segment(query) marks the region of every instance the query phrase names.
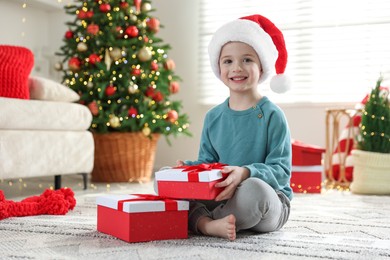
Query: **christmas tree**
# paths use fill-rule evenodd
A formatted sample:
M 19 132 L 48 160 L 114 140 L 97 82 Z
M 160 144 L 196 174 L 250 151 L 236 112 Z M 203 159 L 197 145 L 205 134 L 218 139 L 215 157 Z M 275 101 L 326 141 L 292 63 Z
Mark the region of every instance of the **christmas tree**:
M 156 36 L 161 26 L 159 20 L 150 14 L 153 10 L 150 1 L 134 0 L 76 0 L 74 4 L 65 7 L 66 13 L 74 16 L 74 21 L 67 23 L 68 29 L 64 36 L 64 44 L 56 55 L 63 56 L 63 61 L 57 65 L 59 70 L 63 72 L 63 83 L 80 94 L 80 102 L 89 108 L 93 116 L 93 120 L 90 130 L 96 133 L 121 132 L 138 132 L 142 131 L 145 136 L 149 136 L 153 133 L 159 133 L 167 136 L 181 134 L 190 135 L 188 128 L 189 124 L 187 115 L 179 112 L 182 106 L 180 101 L 171 100 L 170 96 L 178 92 L 180 87 L 179 83 L 180 79 L 174 72 L 175 64 L 173 60 L 168 57 L 167 52 L 171 47 L 167 44 L 163 44 L 161 39 Z
M 379 78 L 376 85 L 372 90 L 363 110 L 362 119 L 360 126 L 360 135 L 358 138 L 358 149 L 371 152 L 390 153 L 390 105 L 388 97 L 389 97 L 389 90 L 381 87 L 382 78 Z

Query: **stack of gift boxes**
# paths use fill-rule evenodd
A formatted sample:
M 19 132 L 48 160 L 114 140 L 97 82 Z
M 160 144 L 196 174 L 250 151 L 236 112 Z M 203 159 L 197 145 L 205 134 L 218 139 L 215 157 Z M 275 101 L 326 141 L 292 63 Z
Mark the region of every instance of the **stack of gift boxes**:
M 305 144 L 296 140 L 292 140 L 292 172 L 291 177 L 290 184 L 294 192 L 299 193 L 320 193 L 322 185 L 323 175 L 322 155 L 325 151 L 325 149 L 317 146 Z
M 220 172 L 224 164 L 215 163 L 190 166 L 176 167 L 159 171 L 155 173 L 158 191 L 158 195 L 144 194 L 118 195 L 105 195 L 97 198 L 97 227 L 98 231 L 109 234 L 128 242 L 141 242 L 154 240 L 177 239 L 183 239 L 188 237 L 188 221 L 189 199 L 213 200 L 223 190 L 214 185 L 228 177 Z M 293 154 L 291 184 L 294 192 L 320 193 L 321 189 L 322 175 L 321 154 L 325 151 L 319 147 L 309 146 L 295 141 L 292 145 Z
M 188 237 L 188 217 L 189 203 L 186 199 L 194 199 L 213 200 L 223 189 L 214 187 L 216 183 L 227 177 L 219 171 L 223 168 L 223 164 L 216 163 L 214 164 L 203 164 L 192 166 L 177 167 L 156 172 L 155 176 L 157 183 L 158 191 L 158 195 L 144 194 L 118 195 L 111 195 L 101 196 L 97 198 L 97 227 L 98 231 L 111 235 L 128 242 L 140 242 L 156 240 L 175 239 L 183 239 Z

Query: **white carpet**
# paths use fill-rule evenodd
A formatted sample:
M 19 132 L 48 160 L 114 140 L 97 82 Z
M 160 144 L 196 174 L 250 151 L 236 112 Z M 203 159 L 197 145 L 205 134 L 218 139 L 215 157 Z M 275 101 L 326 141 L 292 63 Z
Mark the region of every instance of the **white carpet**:
M 278 232 L 263 234 L 239 233 L 236 241 L 230 242 L 223 239 L 192 235 L 186 240 L 169 240 L 130 244 L 96 231 L 96 211 L 95 198 L 102 192 L 90 189 L 88 192 L 76 191 L 77 203 L 75 210 L 64 216 L 41 216 L 7 219 L 0 221 L 0 259 L 7 259 L 318 259 L 390 259 L 390 196 L 359 196 L 344 192 L 330 191 L 320 194 L 297 194 L 292 202 L 292 209 L 290 218 L 286 225 Z M 130 190 L 125 188 L 112 190 L 109 193 L 137 193 L 150 190 L 150 185 L 132 185 Z

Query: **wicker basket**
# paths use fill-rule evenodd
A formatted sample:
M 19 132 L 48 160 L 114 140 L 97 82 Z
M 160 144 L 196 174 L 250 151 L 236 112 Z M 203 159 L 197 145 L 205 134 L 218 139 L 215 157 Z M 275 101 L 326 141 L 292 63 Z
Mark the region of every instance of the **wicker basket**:
M 159 138 L 159 134 L 153 134 L 151 138 L 146 137 L 142 132 L 135 132 L 133 133 L 118 133 L 94 134 L 95 148 L 94 168 L 92 172 L 92 181 L 99 182 L 146 182 L 151 180 L 156 150 L 157 142 Z
M 390 194 L 390 153 L 381 153 L 365 151 L 355 149 L 357 150 L 352 150 L 353 161 L 354 165 L 353 173 L 354 177 L 351 186 L 351 190 L 353 193 L 360 194 L 388 195 Z

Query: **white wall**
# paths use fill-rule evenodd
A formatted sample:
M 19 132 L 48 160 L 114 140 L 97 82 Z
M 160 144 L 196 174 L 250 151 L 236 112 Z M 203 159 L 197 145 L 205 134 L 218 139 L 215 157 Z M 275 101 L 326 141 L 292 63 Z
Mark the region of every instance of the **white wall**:
M 174 98 L 182 100 L 185 112 L 189 114 L 193 138 L 185 137 L 171 138 L 172 146 L 167 145 L 164 137 L 159 141 L 155 164 L 156 168 L 167 165 L 173 165 L 179 159 L 197 159 L 199 140 L 203 122 L 203 118 L 209 107 L 196 103 L 198 87 L 201 83 L 197 78 L 198 58 L 198 42 L 197 44 L 199 0 L 184 1 L 180 0 L 153 0 L 152 5 L 156 10 L 155 15 L 165 27 L 160 30 L 159 35 L 165 42 L 170 44 L 172 48 L 169 52 L 169 56 L 175 60 L 177 67 L 176 72 L 182 79 L 180 92 Z M 30 48 L 39 55 L 44 54 L 49 59 L 41 63 L 50 63 L 50 67 L 45 70 L 46 75 L 53 78 L 58 77 L 54 73 L 52 66 L 56 59 L 53 55 L 62 43 L 63 34 L 66 30 L 65 21 L 72 18 L 61 9 L 57 10 L 50 8 L 50 12 L 41 10 L 41 6 L 28 8 L 27 15 L 28 23 L 22 24 L 21 19 L 27 13 L 22 9 L 19 1 L 0 0 L 0 8 L 2 12 L 0 19 L 0 44 L 19 44 Z M 340 105 L 323 104 L 307 105 L 280 105 L 287 117 L 293 138 L 312 144 L 325 146 L 325 109 L 331 107 L 340 107 Z M 19 34 L 23 31 L 29 32 L 23 39 Z

